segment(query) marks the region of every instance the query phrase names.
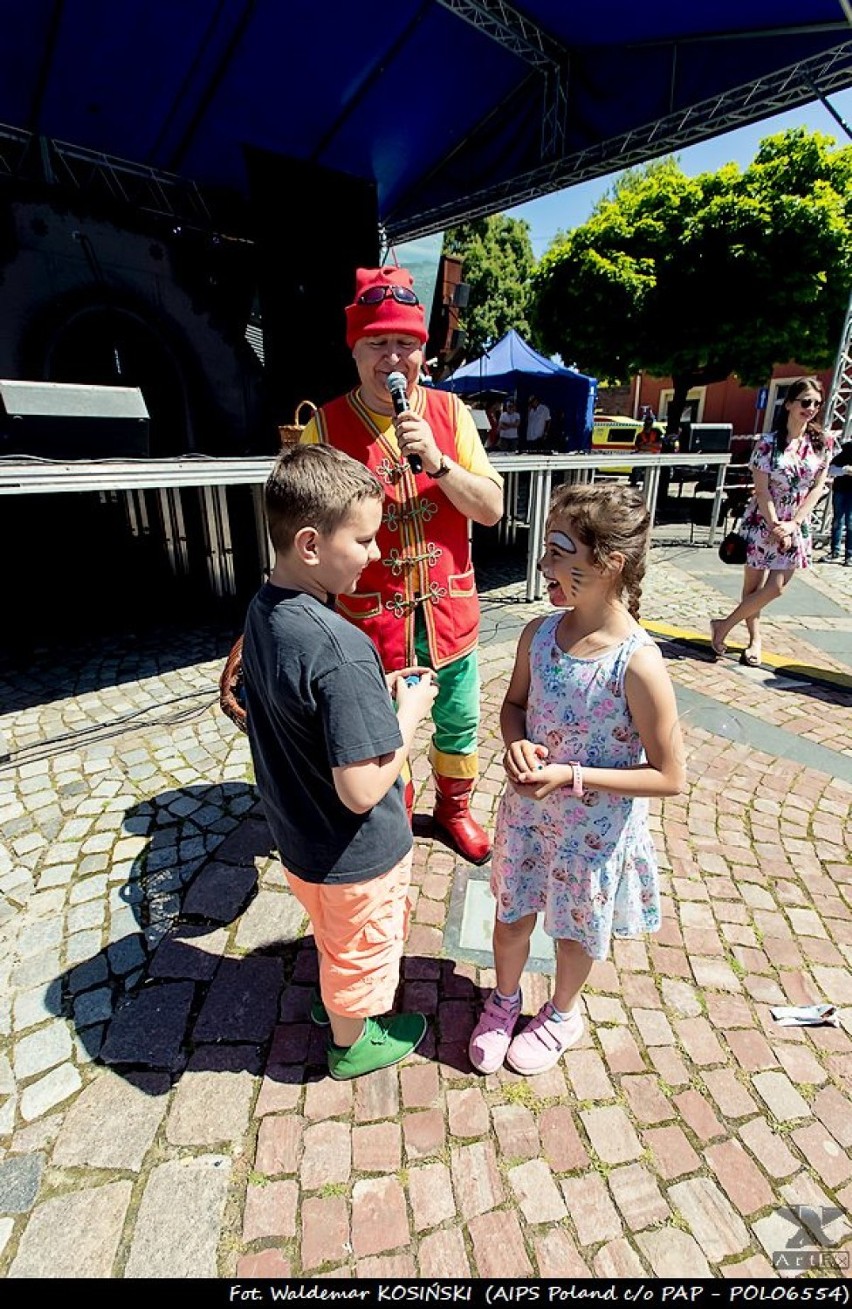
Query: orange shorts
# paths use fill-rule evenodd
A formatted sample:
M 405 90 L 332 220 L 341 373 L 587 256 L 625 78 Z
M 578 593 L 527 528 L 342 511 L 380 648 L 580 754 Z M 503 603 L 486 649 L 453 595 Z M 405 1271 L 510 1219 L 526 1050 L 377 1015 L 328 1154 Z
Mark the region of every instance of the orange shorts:
M 306 882 L 285 869 L 291 890 L 310 917 L 320 962 L 320 990 L 323 1002 L 332 1013 L 346 1017 L 370 1017 L 384 1014 L 391 1008 L 399 982 L 399 967 L 408 926 L 410 908 L 407 893 L 410 884 L 413 850 L 384 875 L 359 883 L 328 886 Z

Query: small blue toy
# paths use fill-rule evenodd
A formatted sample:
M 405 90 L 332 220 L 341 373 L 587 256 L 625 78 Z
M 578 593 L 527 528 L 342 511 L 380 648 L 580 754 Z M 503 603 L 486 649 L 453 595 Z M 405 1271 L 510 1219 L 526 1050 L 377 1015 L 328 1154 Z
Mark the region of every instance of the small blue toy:
M 405 678 L 406 685 L 412 686 L 417 685 L 421 679 L 419 675 L 414 674 L 409 676 Z

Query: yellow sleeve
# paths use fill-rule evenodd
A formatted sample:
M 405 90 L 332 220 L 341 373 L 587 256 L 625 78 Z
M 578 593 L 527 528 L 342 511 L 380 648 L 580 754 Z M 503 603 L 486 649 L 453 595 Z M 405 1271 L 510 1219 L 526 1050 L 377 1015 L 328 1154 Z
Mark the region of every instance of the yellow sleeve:
M 484 476 L 499 486 L 503 487 L 503 479 L 496 469 L 491 465 L 470 412 L 463 403 L 459 402 L 455 434 L 458 462 L 465 469 L 477 475 Z
M 298 444 L 320 444 L 320 437 L 319 430 L 314 417 L 312 417 L 305 426 L 300 435 Z

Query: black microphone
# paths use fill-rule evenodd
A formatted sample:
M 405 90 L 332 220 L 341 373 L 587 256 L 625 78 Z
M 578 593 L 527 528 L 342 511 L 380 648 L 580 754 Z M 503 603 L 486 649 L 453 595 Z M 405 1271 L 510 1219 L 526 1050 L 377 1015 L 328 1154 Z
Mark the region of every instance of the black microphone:
M 391 397 L 394 413 L 399 415 L 410 410 L 407 394 L 407 379 L 401 372 L 395 371 L 387 375 L 386 384 Z M 416 454 L 409 454 L 407 458 L 410 469 L 414 474 L 422 473 L 423 465 L 420 456 Z

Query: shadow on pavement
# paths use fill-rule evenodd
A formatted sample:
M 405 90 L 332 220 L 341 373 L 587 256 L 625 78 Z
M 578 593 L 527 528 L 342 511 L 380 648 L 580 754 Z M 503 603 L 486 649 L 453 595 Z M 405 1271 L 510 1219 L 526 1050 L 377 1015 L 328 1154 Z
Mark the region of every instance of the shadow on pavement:
M 149 1095 L 165 1095 L 186 1071 L 264 1074 L 269 1083 L 300 1084 L 325 1078 L 327 1030 L 310 1022 L 310 1004 L 317 976 L 317 958 L 312 935 L 302 935 L 306 920 L 281 871 L 253 787 L 237 782 L 212 787 L 196 786 L 166 792 L 127 811 L 122 824 L 128 837 L 145 839 L 110 903 L 128 907 L 137 927 L 54 979 L 46 1000 L 52 1011 L 73 1023 L 83 1048 L 95 1063 L 105 1065 Z M 431 1024 L 418 1054 L 468 1073 L 467 1043 L 484 997 L 482 991 L 449 960 L 412 956 L 405 957 L 395 1007 L 426 1012 Z M 205 829 L 214 829 L 224 814 L 240 814 L 243 820 L 208 856 L 201 847 Z

